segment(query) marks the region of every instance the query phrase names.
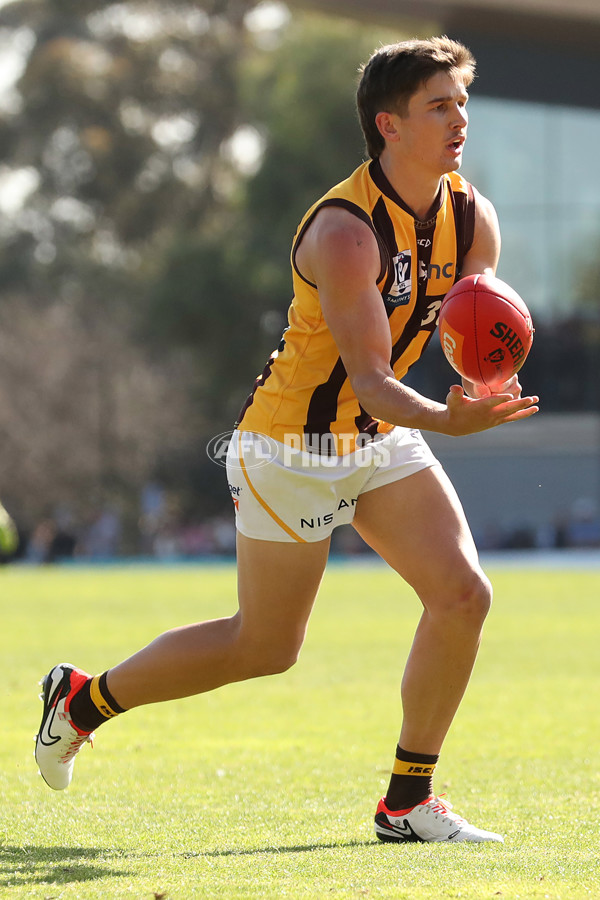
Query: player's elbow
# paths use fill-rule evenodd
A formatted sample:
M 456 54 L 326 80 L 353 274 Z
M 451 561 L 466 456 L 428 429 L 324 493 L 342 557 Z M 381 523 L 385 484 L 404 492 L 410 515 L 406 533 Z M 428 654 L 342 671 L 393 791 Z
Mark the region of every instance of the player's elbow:
M 356 397 L 362 409 L 375 419 L 385 419 L 383 407 L 383 397 L 385 385 L 386 375 L 378 372 L 367 372 L 358 374 L 351 378 L 352 387 Z

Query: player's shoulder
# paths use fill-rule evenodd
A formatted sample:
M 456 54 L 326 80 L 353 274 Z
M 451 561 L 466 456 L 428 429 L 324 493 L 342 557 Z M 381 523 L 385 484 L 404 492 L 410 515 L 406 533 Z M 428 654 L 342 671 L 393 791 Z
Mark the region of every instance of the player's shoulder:
M 361 197 L 375 187 L 370 173 L 372 165 L 372 161 L 365 161 L 357 167 L 345 178 L 336 184 L 326 193 L 322 199 L 326 199 L 340 197 L 346 197 L 350 198 Z
M 335 203 L 324 204 L 316 210 L 311 227 L 314 235 L 318 236 L 318 240 L 324 240 L 351 237 L 371 232 L 371 229 L 364 219 L 358 216 L 352 208 Z
M 481 193 L 476 186 L 469 182 L 461 175 L 457 172 L 452 172 L 447 174 L 448 183 L 452 191 L 456 195 L 462 195 L 463 201 L 467 206 L 472 206 L 475 213 L 475 220 L 482 220 L 487 223 L 494 223 L 497 219 L 497 215 L 492 201 Z
M 370 277 L 373 272 L 377 273 L 381 266 L 380 252 L 376 237 L 371 225 L 355 214 L 354 210 L 336 203 L 319 206 L 305 229 L 301 240 L 296 244 L 295 262 L 298 270 L 313 283 L 318 282 L 317 273 L 325 271 L 335 272 L 338 282 L 345 275 L 352 273 L 352 277 L 359 278 L 361 273 L 365 273 Z
M 369 210 L 371 206 L 369 188 L 373 187 L 368 175 L 369 163 L 363 163 L 347 178 L 333 187 L 316 202 L 308 211 L 299 228 L 298 236 L 306 237 L 308 234 L 320 243 L 350 240 L 374 240 L 374 229 Z
M 493 203 L 476 189 L 473 187 L 473 197 L 476 213 L 476 220 L 482 221 L 487 224 L 495 228 L 498 227 L 498 217 Z
M 368 264 L 369 272 L 371 267 L 378 268 L 380 262 L 379 251 L 375 237 L 368 225 L 347 209 L 333 205 L 321 208 L 308 229 L 299 251 L 299 258 L 307 270 L 314 273 L 325 263 L 335 269 L 338 273 L 354 271 L 356 266 L 363 267 Z
M 446 179 L 449 186 L 453 193 L 458 194 L 462 194 L 468 197 L 472 197 L 475 189 L 459 172 L 455 171 L 446 174 Z
M 364 218 L 367 214 L 372 205 L 372 196 L 376 189 L 369 175 L 369 163 L 363 163 L 347 177 L 333 186 L 317 200 L 307 211 L 302 222 L 310 221 L 321 209 L 329 207 L 343 208 L 355 214 L 360 218 Z
M 357 251 L 363 259 L 365 252 L 375 265 L 380 265 L 380 253 L 373 224 L 368 211 L 368 203 L 360 186 L 365 184 L 368 179 L 368 163 L 358 167 L 348 178 L 334 186 L 308 210 L 299 226 L 294 239 L 292 250 L 293 265 L 302 277 L 314 283 L 315 279 L 311 274 L 324 258 L 340 266 L 353 267 Z

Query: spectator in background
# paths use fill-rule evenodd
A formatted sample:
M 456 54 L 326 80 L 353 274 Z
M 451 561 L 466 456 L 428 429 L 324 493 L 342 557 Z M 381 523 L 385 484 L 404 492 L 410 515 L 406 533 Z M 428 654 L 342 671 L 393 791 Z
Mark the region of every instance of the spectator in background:
M 121 519 L 117 511 L 113 508 L 107 506 L 97 510 L 93 516 L 90 523 L 83 533 L 78 550 L 79 554 L 92 560 L 103 560 L 113 558 L 119 554 L 122 529 Z

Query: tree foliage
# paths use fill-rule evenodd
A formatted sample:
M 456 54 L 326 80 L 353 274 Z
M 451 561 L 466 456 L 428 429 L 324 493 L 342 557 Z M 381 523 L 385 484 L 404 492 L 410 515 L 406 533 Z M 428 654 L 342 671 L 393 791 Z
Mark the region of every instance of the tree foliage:
M 45 284 L 52 283 L 54 291 L 81 271 L 84 291 L 94 291 L 93 273 L 110 282 L 112 272 L 126 271 L 131 278 L 145 269 L 170 240 L 173 231 L 200 228 L 218 204 L 214 187 L 225 165 L 218 149 L 235 127 L 238 114 L 237 68 L 244 41 L 243 15 L 252 4 L 242 1 L 167 4 L 140 0 L 117 4 L 98 2 L 77 3 L 16 1 L 0 12 L 0 25 L 16 20 L 21 12 L 19 27 L 29 33 L 31 46 L 18 86 L 19 107 L 4 114 L 4 160 L 12 169 L 25 167 L 36 174 L 37 186 L 13 226 L 13 241 L 20 241 L 33 274 L 42 268 Z
M 0 413 L 0 427 L 5 439 L 3 489 L 30 522 L 47 504 L 82 496 L 81 491 L 134 494 L 170 452 L 186 455 L 202 426 L 203 411 L 190 389 L 199 380 L 197 371 L 175 345 L 143 345 L 145 298 L 167 251 L 184 234 L 209 232 L 224 203 L 219 185 L 231 178 L 231 165 L 219 150 L 239 122 L 239 67 L 247 41 L 243 17 L 254 4 L 249 0 L 162 3 L 142 0 L 108 4 L 91 0 L 16 0 L 0 9 L 0 39 L 12 52 L 12 63 L 23 70 L 0 107 L 0 174 L 6 192 L 24 185 L 22 203 L 10 205 L 0 228 L 0 314 L 4 352 L 0 362 L 4 400 Z

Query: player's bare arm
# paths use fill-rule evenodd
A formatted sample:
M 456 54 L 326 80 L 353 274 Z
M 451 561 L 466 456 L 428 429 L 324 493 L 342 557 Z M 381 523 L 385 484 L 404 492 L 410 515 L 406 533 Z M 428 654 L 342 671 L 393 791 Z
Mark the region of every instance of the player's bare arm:
M 376 238 L 368 226 L 347 210 L 331 207 L 321 210 L 309 228 L 298 250 L 297 263 L 304 275 L 317 284 L 324 317 L 337 345 L 354 391 L 361 405 L 369 414 L 392 424 L 423 429 L 457 436 L 480 431 L 533 415 L 535 398 L 514 399 L 504 394 L 477 400 L 466 397 L 458 385 L 453 386 L 444 405 L 427 398 L 397 380 L 390 365 L 392 347 L 389 325 L 377 286 L 381 262 Z M 480 242 L 474 241 L 473 249 L 483 253 L 483 236 Z
M 475 227 L 472 245 L 468 252 L 465 256 L 461 272 L 461 278 L 473 274 L 484 274 L 495 275 L 500 255 L 501 241 L 499 223 L 495 209 L 491 202 L 474 189 L 475 203 Z

